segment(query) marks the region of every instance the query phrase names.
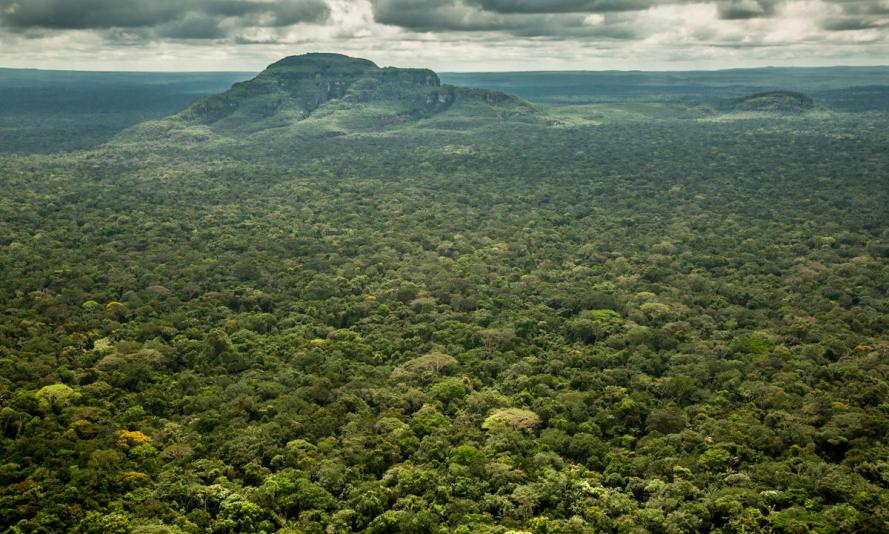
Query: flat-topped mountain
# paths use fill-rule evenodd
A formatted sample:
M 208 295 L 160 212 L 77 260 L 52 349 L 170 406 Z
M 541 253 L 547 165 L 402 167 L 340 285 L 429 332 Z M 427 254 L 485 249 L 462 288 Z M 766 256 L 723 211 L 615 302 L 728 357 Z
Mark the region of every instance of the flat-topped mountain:
M 124 139 L 135 136 L 182 135 L 203 138 L 208 136 L 239 137 L 251 135 L 279 135 L 291 131 L 296 134 L 327 136 L 366 131 L 377 131 L 426 119 L 437 118 L 428 127 L 458 128 L 493 120 L 540 120 L 535 108 L 519 98 L 500 92 L 443 85 L 436 73 L 428 69 L 380 67 L 369 60 L 328 53 L 311 53 L 285 58 L 272 64 L 253 79 L 236 84 L 224 93 L 199 99 L 183 111 L 166 119 L 137 126 L 124 134 Z
M 442 87 L 438 77 L 433 71 L 422 69 L 380 68 L 371 61 L 334 54 L 313 53 L 285 58 L 271 65 L 254 79 L 234 85 L 230 90 L 222 94 L 201 99 L 183 113 L 183 118 L 223 128 L 234 128 L 275 117 L 288 121 L 305 119 L 319 107 L 332 100 L 343 100 L 354 103 L 369 102 L 386 102 L 396 106 L 395 111 L 412 115 L 421 115 L 440 110 L 454 101 L 454 91 Z

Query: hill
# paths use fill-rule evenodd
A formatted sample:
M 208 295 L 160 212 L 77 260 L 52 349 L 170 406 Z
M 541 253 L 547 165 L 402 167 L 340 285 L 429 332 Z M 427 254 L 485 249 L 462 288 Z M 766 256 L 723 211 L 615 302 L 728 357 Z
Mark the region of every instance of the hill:
M 811 97 L 798 92 L 786 91 L 771 91 L 748 96 L 738 100 L 734 104 L 734 109 L 738 111 L 753 111 L 787 113 L 798 113 L 807 111 L 814 108 L 814 103 Z
M 293 136 L 328 137 L 360 132 L 377 132 L 413 124 L 425 119 L 437 118 L 439 122 L 423 125 L 445 128 L 478 126 L 500 120 L 540 120 L 537 112 L 531 105 L 519 98 L 499 92 L 444 85 L 432 70 L 380 67 L 368 60 L 327 53 L 310 53 L 285 58 L 271 65 L 253 79 L 236 84 L 224 93 L 199 99 L 180 113 L 166 119 L 138 126 L 125 134 L 122 139 L 167 138 L 205 140 L 216 138 L 239 138 L 255 136 L 279 139 Z

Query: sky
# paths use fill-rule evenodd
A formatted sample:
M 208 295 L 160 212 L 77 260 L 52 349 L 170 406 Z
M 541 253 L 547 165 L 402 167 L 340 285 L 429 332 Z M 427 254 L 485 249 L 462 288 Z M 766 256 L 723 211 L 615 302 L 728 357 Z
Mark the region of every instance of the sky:
M 380 65 L 426 67 L 445 72 L 539 70 L 681 70 L 776 66 L 889 65 L 889 0 L 303 0 L 0 0 L 0 66 L 60 69 L 150 71 L 258 71 L 281 57 L 308 52 L 336 52 L 371 59 Z

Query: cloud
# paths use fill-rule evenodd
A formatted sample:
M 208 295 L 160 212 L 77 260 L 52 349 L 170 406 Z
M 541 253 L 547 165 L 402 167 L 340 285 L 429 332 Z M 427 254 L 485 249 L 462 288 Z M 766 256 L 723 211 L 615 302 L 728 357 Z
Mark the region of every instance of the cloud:
M 587 10 L 575 12 L 580 5 L 597 5 L 606 13 L 613 11 L 617 2 L 610 0 L 601 0 L 574 2 L 567 0 L 545 0 L 541 2 L 532 2 L 528 0 L 431 0 L 424 2 L 413 0 L 374 0 L 373 5 L 374 19 L 380 23 L 419 32 L 505 32 L 512 35 L 528 37 L 628 39 L 641 37 L 627 20 L 592 18 Z M 552 12 L 531 13 L 527 10 L 542 9 L 548 5 Z M 629 9 L 630 3 L 623 2 L 624 8 Z M 500 11 L 486 9 L 489 5 Z
M 815 29 L 821 31 L 821 35 L 808 35 L 807 39 L 816 41 L 826 39 L 828 33 L 883 28 L 889 25 L 889 0 L 371 0 L 375 22 L 415 32 L 445 33 L 450 32 L 497 32 L 520 37 L 544 37 L 554 39 L 616 40 L 653 39 L 658 42 L 666 34 L 682 39 L 696 36 L 721 34 L 730 38 L 726 44 L 734 47 L 772 45 L 776 36 L 785 36 Z M 694 20 L 651 21 L 649 15 L 677 9 L 696 13 Z M 774 36 L 771 42 L 758 42 L 770 35 Z M 765 21 L 774 21 L 770 30 Z M 702 18 L 701 13 L 711 14 Z M 726 26 L 723 21 L 735 26 Z
M 467 0 L 467 4 L 479 6 L 486 11 L 504 14 L 533 14 L 556 13 L 598 13 L 636 11 L 649 8 L 657 4 L 657 0 Z
M 822 19 L 820 28 L 830 32 L 849 32 L 863 30 L 868 30 L 889 27 L 889 2 L 870 1 L 866 0 L 831 0 L 830 4 L 832 8 Z
M 841 18 L 833 18 L 823 21 L 821 27 L 828 31 L 843 32 L 870 29 L 879 27 L 880 25 L 874 21 L 866 18 L 843 17 Z
M 220 26 L 220 20 L 213 17 L 204 17 L 194 14 L 190 14 L 179 20 L 175 20 L 156 27 L 156 34 L 160 37 L 174 39 L 221 39 L 227 37 L 227 31 Z
M 715 8 L 718 18 L 724 20 L 741 20 L 772 17 L 781 0 L 371 0 L 375 19 L 379 23 L 395 26 L 414 31 L 434 32 L 453 31 L 499 31 L 517 35 L 544 35 L 552 37 L 574 37 L 629 38 L 640 37 L 641 32 L 633 26 L 633 18 L 643 18 L 641 14 L 662 8 L 676 6 L 693 6 Z M 600 21 L 596 25 L 589 21 Z
M 770 17 L 774 15 L 776 7 L 779 2 L 776 0 L 726 0 L 718 3 L 718 13 L 720 18 L 724 20 L 744 20 L 757 18 Z
M 0 65 L 174 70 L 257 70 L 283 56 L 310 51 L 334 51 L 374 59 L 377 63 L 462 70 L 627 68 L 705 68 L 775 64 L 885 63 L 889 53 L 889 0 L 0 0 Z
M 130 29 L 155 32 L 159 37 L 201 39 L 214 39 L 224 37 L 239 28 L 256 26 L 271 27 L 287 26 L 299 23 L 315 23 L 324 21 L 329 15 L 329 8 L 325 0 L 0 0 L 0 26 L 19 31 L 38 29 L 63 30 L 89 30 Z
M 838 8 L 843 14 L 850 15 L 875 16 L 884 16 L 889 15 L 889 0 L 827 0 L 829 4 Z

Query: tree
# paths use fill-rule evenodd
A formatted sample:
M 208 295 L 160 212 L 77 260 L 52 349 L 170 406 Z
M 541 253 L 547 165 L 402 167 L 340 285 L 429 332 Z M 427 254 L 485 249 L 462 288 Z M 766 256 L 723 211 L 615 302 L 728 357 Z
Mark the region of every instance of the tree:
M 623 325 L 623 321 L 619 313 L 613 310 L 604 309 L 606 310 L 587 310 L 582 312 L 575 318 L 567 322 L 566 329 L 569 338 L 576 341 L 581 341 L 585 343 L 593 343 L 601 340 L 619 331 Z
M 36 393 L 40 408 L 45 411 L 52 411 L 57 413 L 63 408 L 76 401 L 81 395 L 69 386 L 64 384 L 52 384 L 41 388 Z
M 503 429 L 507 429 L 529 431 L 538 426 L 541 422 L 540 417 L 534 412 L 529 410 L 517 408 L 507 408 L 501 409 L 493 410 L 483 423 L 481 428 L 493 431 Z

